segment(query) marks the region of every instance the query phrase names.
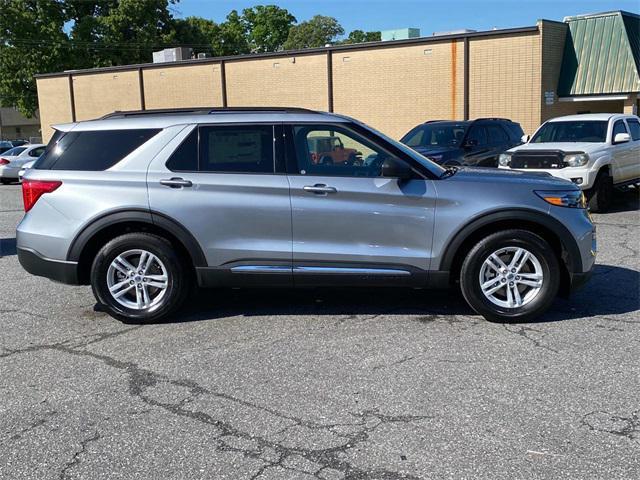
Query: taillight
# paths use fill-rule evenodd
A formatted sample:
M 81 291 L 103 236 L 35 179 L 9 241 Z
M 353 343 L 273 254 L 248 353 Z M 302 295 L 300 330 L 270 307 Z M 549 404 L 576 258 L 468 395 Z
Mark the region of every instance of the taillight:
M 8 165 L 10 163 L 9 160 L 8 160 L 4 158 L 0 158 L 0 165 Z
M 44 194 L 53 192 L 62 185 L 62 181 L 50 181 L 32 180 L 24 179 L 22 183 L 22 189 L 25 212 L 28 212 L 35 204 L 40 197 Z

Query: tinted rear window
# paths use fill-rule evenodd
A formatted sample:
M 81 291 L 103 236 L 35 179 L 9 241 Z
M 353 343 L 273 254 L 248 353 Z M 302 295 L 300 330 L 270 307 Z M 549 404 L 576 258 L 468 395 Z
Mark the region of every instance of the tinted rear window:
M 135 130 L 118 130 L 69 132 L 65 134 L 54 136 L 48 146 L 45 152 L 33 167 L 39 169 L 66 170 L 101 171 L 113 166 L 160 131 L 160 129 L 137 129 Z

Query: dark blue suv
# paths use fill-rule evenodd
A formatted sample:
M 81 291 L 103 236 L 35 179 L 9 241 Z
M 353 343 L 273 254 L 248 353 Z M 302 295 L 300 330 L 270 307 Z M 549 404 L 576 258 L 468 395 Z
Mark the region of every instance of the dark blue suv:
M 471 121 L 430 121 L 415 127 L 404 136 L 400 141 L 425 156 L 442 165 L 458 165 L 488 167 L 497 167 L 499 155 L 509 149 L 522 143 L 523 130 L 519 124 L 508 119 L 494 118 L 483 118 Z

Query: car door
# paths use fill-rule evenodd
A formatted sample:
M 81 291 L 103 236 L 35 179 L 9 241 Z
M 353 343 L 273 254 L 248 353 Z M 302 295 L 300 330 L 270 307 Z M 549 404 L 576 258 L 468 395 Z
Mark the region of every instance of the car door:
M 475 166 L 480 166 L 485 159 L 490 155 L 490 149 L 488 143 L 486 128 L 482 125 L 473 124 L 469 129 L 462 145 L 464 152 L 463 156 L 464 160 L 464 165 Z
M 625 133 L 630 134 L 623 119 L 615 121 L 612 128 L 611 138 L 612 148 L 612 159 L 614 164 L 613 175 L 613 179 L 614 183 L 623 182 L 632 178 L 635 168 L 634 164 L 638 162 L 637 154 L 637 150 L 634 150 L 634 142 L 630 141 L 616 144 L 614 141 L 616 135 L 620 133 Z
M 482 162 L 482 166 L 491 167 L 498 167 L 498 156 L 505 151 L 510 148 L 510 141 L 508 133 L 498 124 L 495 124 L 487 124 L 485 127 L 487 131 L 489 150 L 488 154 Z
M 151 211 L 176 221 L 193 236 L 202 249 L 209 268 L 206 273 L 213 283 L 217 274 L 225 284 L 245 284 L 249 277 L 270 275 L 269 284 L 291 284 L 291 207 L 289 197 L 289 185 L 284 169 L 276 166 L 276 151 L 274 139 L 274 124 L 233 124 L 223 125 L 189 126 L 172 140 L 150 165 L 147 179 Z
M 286 126 L 289 180 L 291 189 L 294 284 L 299 285 L 333 285 L 344 282 L 352 284 L 397 284 L 403 282 L 424 285 L 430 264 L 436 192 L 432 181 L 421 178 L 403 180 L 381 177 L 381 164 L 386 159 L 394 157 L 379 139 L 365 131 L 356 131 L 346 125 L 314 124 Z M 339 164 L 313 164 L 309 142 L 315 136 L 337 136 L 344 146 L 355 151 L 356 161 Z
M 640 121 L 636 118 L 631 117 L 626 119 L 627 124 L 631 139 L 629 143 L 630 162 L 627 176 L 627 180 L 636 179 L 640 179 Z

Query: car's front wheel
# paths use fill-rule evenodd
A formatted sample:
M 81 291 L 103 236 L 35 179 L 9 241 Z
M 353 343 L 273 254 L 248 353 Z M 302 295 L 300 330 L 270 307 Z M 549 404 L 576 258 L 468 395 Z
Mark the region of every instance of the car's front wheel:
M 146 233 L 130 233 L 118 237 L 105 244 L 94 259 L 91 271 L 91 283 L 94 294 L 98 302 L 114 317 L 126 320 L 140 322 L 155 322 L 174 312 L 184 301 L 189 291 L 189 275 L 170 242 L 159 236 Z
M 550 245 L 540 236 L 525 230 L 505 230 L 488 236 L 482 240 L 468 253 L 461 268 L 460 283 L 462 292 L 469 305 L 477 312 L 492 321 L 528 321 L 542 315 L 550 306 L 557 294 L 560 282 L 560 273 L 558 261 Z

